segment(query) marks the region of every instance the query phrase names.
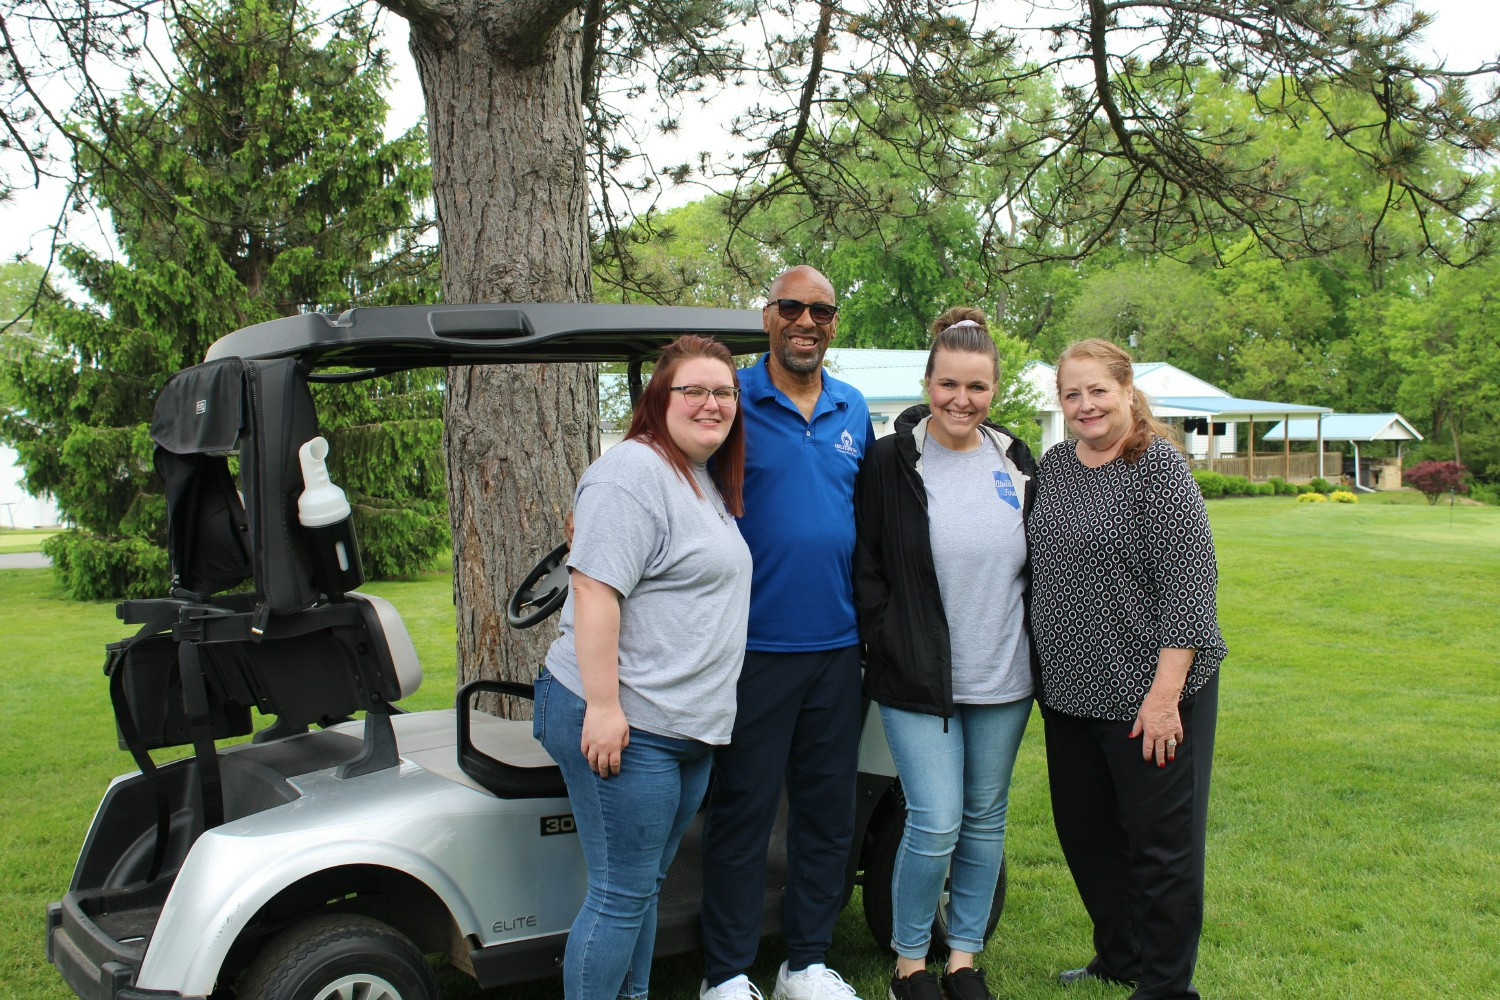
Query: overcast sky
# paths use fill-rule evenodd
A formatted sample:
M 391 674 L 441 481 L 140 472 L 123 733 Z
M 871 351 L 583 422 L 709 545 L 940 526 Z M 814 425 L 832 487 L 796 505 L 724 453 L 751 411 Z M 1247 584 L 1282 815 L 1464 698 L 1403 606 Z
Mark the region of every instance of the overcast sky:
M 1435 13 L 1437 21 L 1427 35 L 1427 50 L 1457 66 L 1472 66 L 1500 55 L 1500 3 L 1495 0 L 1418 0 L 1417 6 Z M 12 259 L 19 254 L 44 260 L 48 242 L 45 230 L 58 216 L 64 195 L 61 186 L 54 185 L 39 191 L 21 191 L 4 209 L 5 223 L 0 229 L 0 259 Z M 386 45 L 393 57 L 394 75 L 391 97 L 393 108 L 388 130 L 398 133 L 422 114 L 420 83 L 407 46 L 405 21 L 388 13 L 383 16 Z M 701 121 L 692 122 L 682 133 L 692 137 L 691 147 L 722 148 L 731 142 L 726 133 L 723 144 L 705 139 L 705 131 L 721 126 L 706 114 Z M 75 215 L 70 222 L 70 239 L 96 243 L 100 237 L 89 238 L 88 233 L 98 231 L 90 218 Z M 680 162 L 693 154 L 693 148 L 660 151 L 653 158 L 657 164 Z M 673 200 L 685 200 L 696 195 L 691 189 Z

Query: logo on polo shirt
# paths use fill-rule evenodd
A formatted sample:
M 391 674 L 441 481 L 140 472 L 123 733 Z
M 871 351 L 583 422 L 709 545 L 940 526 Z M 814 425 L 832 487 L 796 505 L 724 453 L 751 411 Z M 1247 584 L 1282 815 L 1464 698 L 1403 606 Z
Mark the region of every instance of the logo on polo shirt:
M 841 433 L 839 442 L 835 445 L 835 449 L 847 455 L 855 457 L 859 457 L 859 450 L 856 448 L 853 437 L 849 430 L 845 429 Z

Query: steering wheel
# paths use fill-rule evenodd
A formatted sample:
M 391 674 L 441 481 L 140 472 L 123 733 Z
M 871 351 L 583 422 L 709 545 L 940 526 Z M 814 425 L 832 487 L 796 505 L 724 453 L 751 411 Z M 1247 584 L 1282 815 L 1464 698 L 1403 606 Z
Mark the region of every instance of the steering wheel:
M 566 565 L 569 545 L 565 542 L 547 554 L 533 567 L 513 593 L 506 609 L 507 622 L 512 628 L 523 629 L 536 625 L 560 609 L 567 597 L 569 586 L 569 571 Z

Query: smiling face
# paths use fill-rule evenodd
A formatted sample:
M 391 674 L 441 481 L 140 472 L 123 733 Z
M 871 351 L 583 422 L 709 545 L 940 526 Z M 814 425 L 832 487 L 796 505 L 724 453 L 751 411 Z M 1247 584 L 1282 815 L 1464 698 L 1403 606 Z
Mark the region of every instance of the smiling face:
M 988 415 L 996 390 L 993 359 L 982 353 L 967 351 L 939 350 L 933 356 L 932 372 L 926 381 L 932 417 L 928 424 L 928 431 L 942 447 L 955 451 L 968 450 L 978 446 L 980 440 L 978 427 Z
M 695 463 L 703 463 L 717 450 L 727 437 L 737 414 L 736 405 L 718 400 L 711 394 L 712 390 L 735 385 L 734 375 L 729 366 L 717 359 L 699 357 L 685 360 L 671 373 L 672 385 L 696 385 L 709 389 L 710 393 L 701 405 L 691 404 L 682 392 L 670 392 L 665 422 L 667 431 L 674 443 Z
M 770 363 L 789 373 L 804 376 L 817 372 L 836 334 L 837 316 L 825 324 L 819 324 L 814 321 L 809 310 L 804 309 L 796 319 L 788 320 L 782 319 L 776 307 L 769 304 L 763 308 L 763 326 L 770 340 Z M 815 268 L 797 267 L 783 274 L 773 284 L 768 295 L 768 299 L 794 299 L 805 303 L 835 305 L 832 285 Z
M 1067 428 L 1084 448 L 1107 460 L 1119 452 L 1132 425 L 1133 390 L 1123 386 L 1110 375 L 1104 364 L 1089 357 L 1073 357 L 1062 361 L 1057 374 L 1059 398 Z

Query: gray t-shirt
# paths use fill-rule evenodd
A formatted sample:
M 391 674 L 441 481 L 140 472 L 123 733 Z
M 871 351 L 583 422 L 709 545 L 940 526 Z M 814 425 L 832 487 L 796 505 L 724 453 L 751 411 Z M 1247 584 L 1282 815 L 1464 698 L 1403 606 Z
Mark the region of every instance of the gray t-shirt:
M 1025 481 L 988 434 L 978 449 L 961 452 L 948 451 L 927 433 L 922 452 L 921 473 L 927 496 L 930 544 L 951 643 L 953 699 L 958 704 L 1000 704 L 1028 697 L 1033 691 L 1028 642 L 1023 623 L 1024 568 L 1028 550 L 1021 507 Z
M 618 649 L 619 694 L 622 708 L 630 726 L 661 735 L 724 745 L 729 741 L 735 716 L 737 683 L 745 650 L 751 575 L 751 555 L 704 466 L 693 468 L 702 497 L 649 445 L 631 439 L 612 448 L 586 470 L 574 495 L 574 535 L 568 566 L 614 588 L 623 596 Z M 561 615 L 561 634 L 547 651 L 546 668 L 579 698 L 584 696 L 574 641 L 574 603 L 571 588 Z

